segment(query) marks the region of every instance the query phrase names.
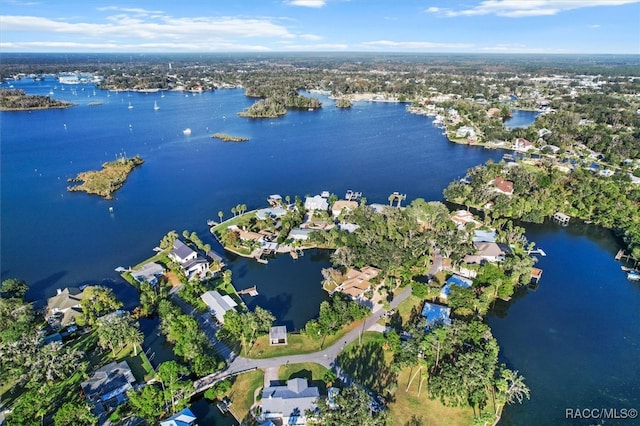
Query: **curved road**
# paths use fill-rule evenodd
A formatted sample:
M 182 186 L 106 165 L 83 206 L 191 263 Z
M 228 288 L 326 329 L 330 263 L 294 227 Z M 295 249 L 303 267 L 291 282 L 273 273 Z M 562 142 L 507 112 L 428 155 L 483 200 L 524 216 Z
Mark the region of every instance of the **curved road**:
M 386 311 L 378 306 L 363 323 L 362 326 L 347 333 L 336 343 L 318 352 L 262 359 L 252 359 L 238 356 L 215 337 L 217 327 L 207 314 L 199 315 L 186 303 L 174 295 L 174 300 L 180 305 L 183 310 L 196 318 L 214 347 L 226 360 L 228 364 L 226 368 L 194 382 L 195 394 L 210 387 L 216 382 L 226 377 L 235 375 L 245 371 L 257 369 L 273 369 L 285 364 L 310 362 L 317 363 L 335 372 L 342 382 L 348 385 L 353 381 L 337 364 L 337 357 L 346 344 L 356 340 L 361 334 L 379 321 Z M 390 301 L 390 308 L 395 308 L 411 294 L 411 287 L 407 287 Z

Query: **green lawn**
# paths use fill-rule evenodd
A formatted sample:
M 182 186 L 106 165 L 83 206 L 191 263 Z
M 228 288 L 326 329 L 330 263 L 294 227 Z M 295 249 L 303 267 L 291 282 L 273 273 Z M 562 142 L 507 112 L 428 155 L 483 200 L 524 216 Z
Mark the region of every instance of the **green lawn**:
M 396 379 L 396 373 L 391 369 L 392 353 L 384 350 L 384 336 L 378 332 L 364 332 L 361 342 L 357 340 L 348 344 L 345 348 L 338 356 L 338 362 L 343 369 L 352 377 L 359 381 L 364 386 L 386 396 L 393 392 Z
M 361 321 L 345 326 L 335 334 L 322 339 L 312 339 L 303 334 L 288 334 L 288 345 L 276 346 L 270 346 L 268 336 L 261 336 L 257 339 L 248 355 L 243 351 L 242 356 L 258 359 L 300 354 L 316 352 L 332 345 L 341 339 L 346 333 L 362 324 Z
M 324 380 L 326 372 L 330 371 L 320 364 L 312 363 L 299 363 L 295 364 L 280 365 L 278 376 L 279 380 L 285 381 L 294 378 L 304 378 L 308 380 L 310 385 L 318 387 L 321 395 L 326 395 L 326 388 L 327 386 Z
M 426 380 L 423 383 L 420 395 L 418 397 L 419 379 L 417 376 L 408 391 L 406 389 L 411 376 L 416 372 L 407 367 L 398 375 L 398 387 L 393 401 L 389 403 L 388 408 L 394 424 L 403 425 L 407 423 L 413 416 L 421 420 L 423 425 L 437 426 L 451 426 L 468 425 L 473 424 L 473 410 L 469 407 L 449 407 L 445 406 L 438 400 L 433 400 L 428 397 L 428 390 Z
M 234 225 L 238 226 L 248 224 L 250 220 L 254 217 L 257 210 L 253 210 L 247 212 L 242 215 L 232 217 L 214 226 L 209 230 L 219 236 L 226 229 L 230 226 Z
M 233 378 L 233 382 L 231 388 L 226 396 L 228 396 L 232 402 L 230 409 L 238 419 L 244 419 L 249 413 L 249 411 L 254 401 L 254 394 L 255 390 L 262 387 L 264 383 L 264 372 L 261 370 L 255 370 L 255 371 L 244 373 Z

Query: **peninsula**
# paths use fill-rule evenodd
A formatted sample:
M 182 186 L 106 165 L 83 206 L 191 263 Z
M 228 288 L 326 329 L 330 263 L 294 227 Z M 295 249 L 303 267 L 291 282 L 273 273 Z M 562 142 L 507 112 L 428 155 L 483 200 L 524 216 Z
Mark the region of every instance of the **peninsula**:
M 84 191 L 90 194 L 96 194 L 110 200 L 115 192 L 120 189 L 133 169 L 145 162 L 138 156 L 131 158 L 126 158 L 122 157 L 112 162 L 103 163 L 101 171 L 89 171 L 80 173 L 74 178 L 67 180 L 74 183 L 83 182 L 79 185 L 69 186 L 67 191 Z
M 249 138 L 243 137 L 234 136 L 226 134 L 220 133 L 216 133 L 212 135 L 212 138 L 216 138 L 221 140 L 225 142 L 244 142 L 249 141 Z
M 0 111 L 11 111 L 34 110 L 42 109 L 65 108 L 73 106 L 73 104 L 68 102 L 54 100 L 47 96 L 31 95 L 27 95 L 23 90 L 17 89 L 0 89 Z

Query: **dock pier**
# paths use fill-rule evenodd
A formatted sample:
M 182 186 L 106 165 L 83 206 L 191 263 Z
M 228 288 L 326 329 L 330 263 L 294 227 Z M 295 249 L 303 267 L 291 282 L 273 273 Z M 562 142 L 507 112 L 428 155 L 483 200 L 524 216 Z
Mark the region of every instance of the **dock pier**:
M 249 288 L 237 291 L 238 294 L 247 294 L 254 297 L 259 295 L 258 294 L 257 288 L 255 285 Z
M 567 215 L 561 212 L 556 212 L 552 217 L 554 221 L 564 226 L 566 226 L 569 224 L 570 216 Z

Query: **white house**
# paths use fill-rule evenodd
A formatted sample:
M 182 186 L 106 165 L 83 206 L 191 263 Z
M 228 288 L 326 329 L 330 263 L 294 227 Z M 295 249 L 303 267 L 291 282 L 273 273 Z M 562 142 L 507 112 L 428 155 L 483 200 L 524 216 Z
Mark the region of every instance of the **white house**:
M 466 137 L 471 138 L 475 138 L 476 134 L 474 128 L 469 126 L 463 126 L 456 130 L 456 138 L 464 138 Z
M 220 324 L 224 324 L 224 316 L 227 311 L 234 309 L 238 305 L 230 296 L 226 295 L 222 295 L 216 291 L 209 291 L 201 295 L 201 298 L 215 316 Z
M 331 208 L 332 213 L 334 217 L 338 217 L 343 211 L 349 212 L 352 211 L 358 207 L 358 203 L 355 201 L 339 200 L 335 201 Z
M 313 211 L 318 210 L 327 211 L 329 206 L 327 199 L 326 199 L 319 195 L 311 197 L 306 197 L 305 201 L 304 206 L 306 210 Z
M 271 420 L 274 424 L 289 425 L 306 425 L 307 420 L 305 415 L 306 411 L 315 411 L 317 407 L 315 403 L 319 396 L 319 391 L 317 387 L 309 387 L 307 380 L 302 378 L 288 379 L 286 386 L 270 386 L 263 389 L 261 402 L 262 410 L 262 414 L 258 420 L 264 422 Z
M 209 271 L 209 262 L 203 257 L 198 255 L 198 253 L 189 247 L 177 238 L 173 246 L 173 250 L 168 254 L 169 258 L 179 264 L 179 265 L 189 280 L 197 276 L 202 277 Z

